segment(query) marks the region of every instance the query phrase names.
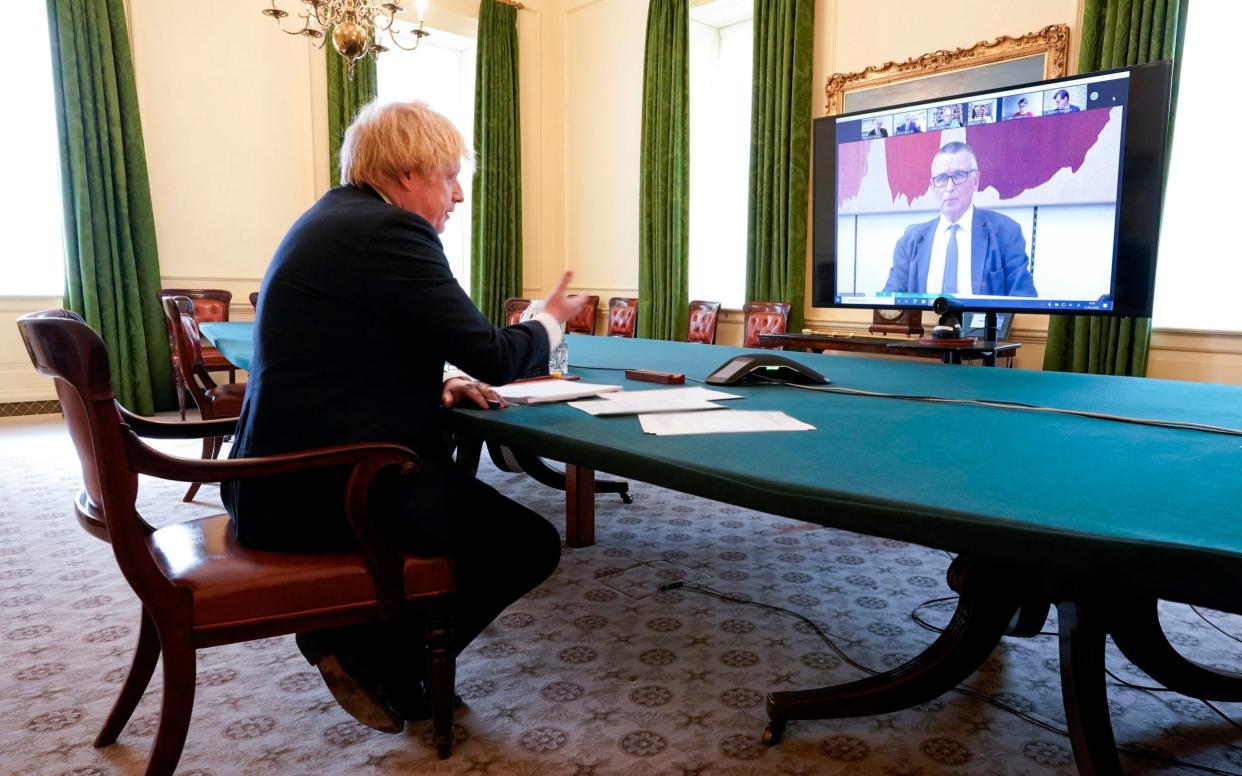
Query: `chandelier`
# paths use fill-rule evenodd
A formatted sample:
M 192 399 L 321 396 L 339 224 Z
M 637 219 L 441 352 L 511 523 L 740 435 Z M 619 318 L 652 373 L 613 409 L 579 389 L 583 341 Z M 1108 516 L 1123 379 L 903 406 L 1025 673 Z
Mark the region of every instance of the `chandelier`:
M 288 34 L 304 36 L 312 40 L 317 48 L 323 48 L 330 33 L 335 50 L 346 59 L 348 76 L 352 80 L 355 62 L 368 54 L 375 58 L 389 48 L 379 43 L 380 33 L 387 33 L 390 41 L 396 48 L 409 51 L 416 49 L 423 38 L 431 33 L 423 29 L 427 0 L 416 0 L 417 24 L 407 31 L 399 31 L 394 25 L 397 15 L 404 9 L 395 2 L 380 3 L 375 0 L 301 0 L 303 7 L 296 15 L 302 21 L 299 29 L 287 29 L 283 20 L 291 14 L 279 8 L 278 0 L 270 0 L 272 7 L 262 10 L 263 14 L 274 19 L 282 31 Z M 412 35 L 412 46 L 402 42 L 409 40 Z

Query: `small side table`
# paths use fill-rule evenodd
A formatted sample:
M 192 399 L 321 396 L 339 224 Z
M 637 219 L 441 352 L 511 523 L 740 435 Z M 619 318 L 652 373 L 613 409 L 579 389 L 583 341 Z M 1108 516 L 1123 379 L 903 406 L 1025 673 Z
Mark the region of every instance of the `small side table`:
M 819 334 L 760 334 L 759 339 L 760 346 L 766 347 L 779 346 L 806 349 L 821 353 L 830 350 L 909 356 L 927 358 L 938 358 L 947 364 L 958 364 L 981 358 L 986 366 L 994 366 L 996 356 L 1005 356 L 1011 366 L 1013 356 L 1022 344 L 1017 342 L 987 342 L 978 340 L 969 345 L 954 344 L 950 345 L 934 344 L 918 340 L 868 336 L 846 336 Z

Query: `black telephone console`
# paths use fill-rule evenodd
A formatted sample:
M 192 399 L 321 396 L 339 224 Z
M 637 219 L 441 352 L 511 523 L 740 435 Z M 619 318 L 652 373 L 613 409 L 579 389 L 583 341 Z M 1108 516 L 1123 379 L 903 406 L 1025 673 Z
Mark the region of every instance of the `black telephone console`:
M 732 358 L 713 371 L 704 381 L 709 384 L 722 385 L 776 383 L 819 384 L 827 384 L 829 380 L 814 370 L 794 360 L 778 355 L 757 355 L 745 354 Z

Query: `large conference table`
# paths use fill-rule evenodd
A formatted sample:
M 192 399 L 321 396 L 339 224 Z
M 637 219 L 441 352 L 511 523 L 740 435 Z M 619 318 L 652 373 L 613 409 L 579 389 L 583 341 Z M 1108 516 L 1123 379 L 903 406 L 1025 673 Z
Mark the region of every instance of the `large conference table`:
M 769 695 L 765 743 L 778 743 L 788 720 L 880 715 L 926 702 L 955 686 L 980 667 L 1003 637 L 1038 634 L 1052 605 L 1058 609 L 1063 697 L 1076 763 L 1081 774 L 1121 774 L 1109 716 L 1104 671 L 1105 636 L 1109 635 L 1129 660 L 1170 689 L 1208 700 L 1242 700 L 1242 676 L 1194 663 L 1175 651 L 1161 630 L 1155 606 L 1163 598 L 1242 614 L 1242 436 L 1036 411 L 814 392 L 781 385 L 729 387 L 745 397 L 730 407 L 783 411 L 816 427 L 816 431 L 657 437 L 643 434 L 636 417 L 592 417 L 563 404 L 511 407 L 503 411 L 453 410 L 448 424 L 462 435 L 567 463 L 567 538 L 578 545 L 593 541 L 593 471 L 602 471 L 729 503 L 827 526 L 922 544 L 957 554 L 947 581 L 960 597 L 949 627 L 921 654 L 896 669 L 845 684 Z M 1137 418 L 1177 421 L 1242 429 L 1242 388 L 1212 384 L 1015 370 L 949 368 L 935 364 L 789 353 L 827 376 L 834 386 L 892 395 L 992 400 Z M 571 335 L 568 339 L 571 370 L 585 381 L 623 384 L 628 391 L 664 387 L 624 379 L 626 367 L 681 372 L 698 381 L 743 348 Z M 248 340 L 239 324 L 210 324 L 203 330 L 234 364 L 248 366 Z

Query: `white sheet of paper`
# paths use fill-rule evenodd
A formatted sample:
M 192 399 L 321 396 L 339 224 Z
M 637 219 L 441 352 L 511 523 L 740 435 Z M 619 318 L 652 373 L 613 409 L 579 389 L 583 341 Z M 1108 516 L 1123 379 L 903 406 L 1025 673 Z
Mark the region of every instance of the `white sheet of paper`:
M 494 388 L 498 393 L 510 402 L 521 404 L 532 404 L 580 399 L 608 392 L 620 391 L 622 386 L 589 383 L 557 379 L 549 379 L 512 383 Z
M 606 395 L 618 397 L 614 399 L 601 398 L 569 402 L 569 406 L 595 416 L 634 415 L 646 413 L 689 412 L 725 409 L 722 405 L 699 399 L 690 399 L 666 397 L 658 401 L 640 399 L 643 394 L 631 394 L 623 393 Z
M 625 391 L 605 394 L 594 400 L 570 402 L 570 406 L 592 415 L 602 416 L 681 411 L 695 411 L 721 409 L 720 405 L 710 403 L 714 400 L 743 398 L 739 395 L 697 387 L 661 389 L 641 391 Z
M 600 398 L 612 400 L 631 397 L 645 397 L 641 400 L 659 402 L 661 397 L 673 397 L 709 401 L 744 398 L 740 395 L 696 386 L 686 387 L 637 391 L 629 391 L 605 395 Z
M 750 411 L 727 410 L 719 412 L 681 412 L 639 415 L 639 421 L 645 433 L 657 435 L 672 435 L 780 431 L 794 431 L 815 430 L 814 426 L 802 422 L 780 411 Z

